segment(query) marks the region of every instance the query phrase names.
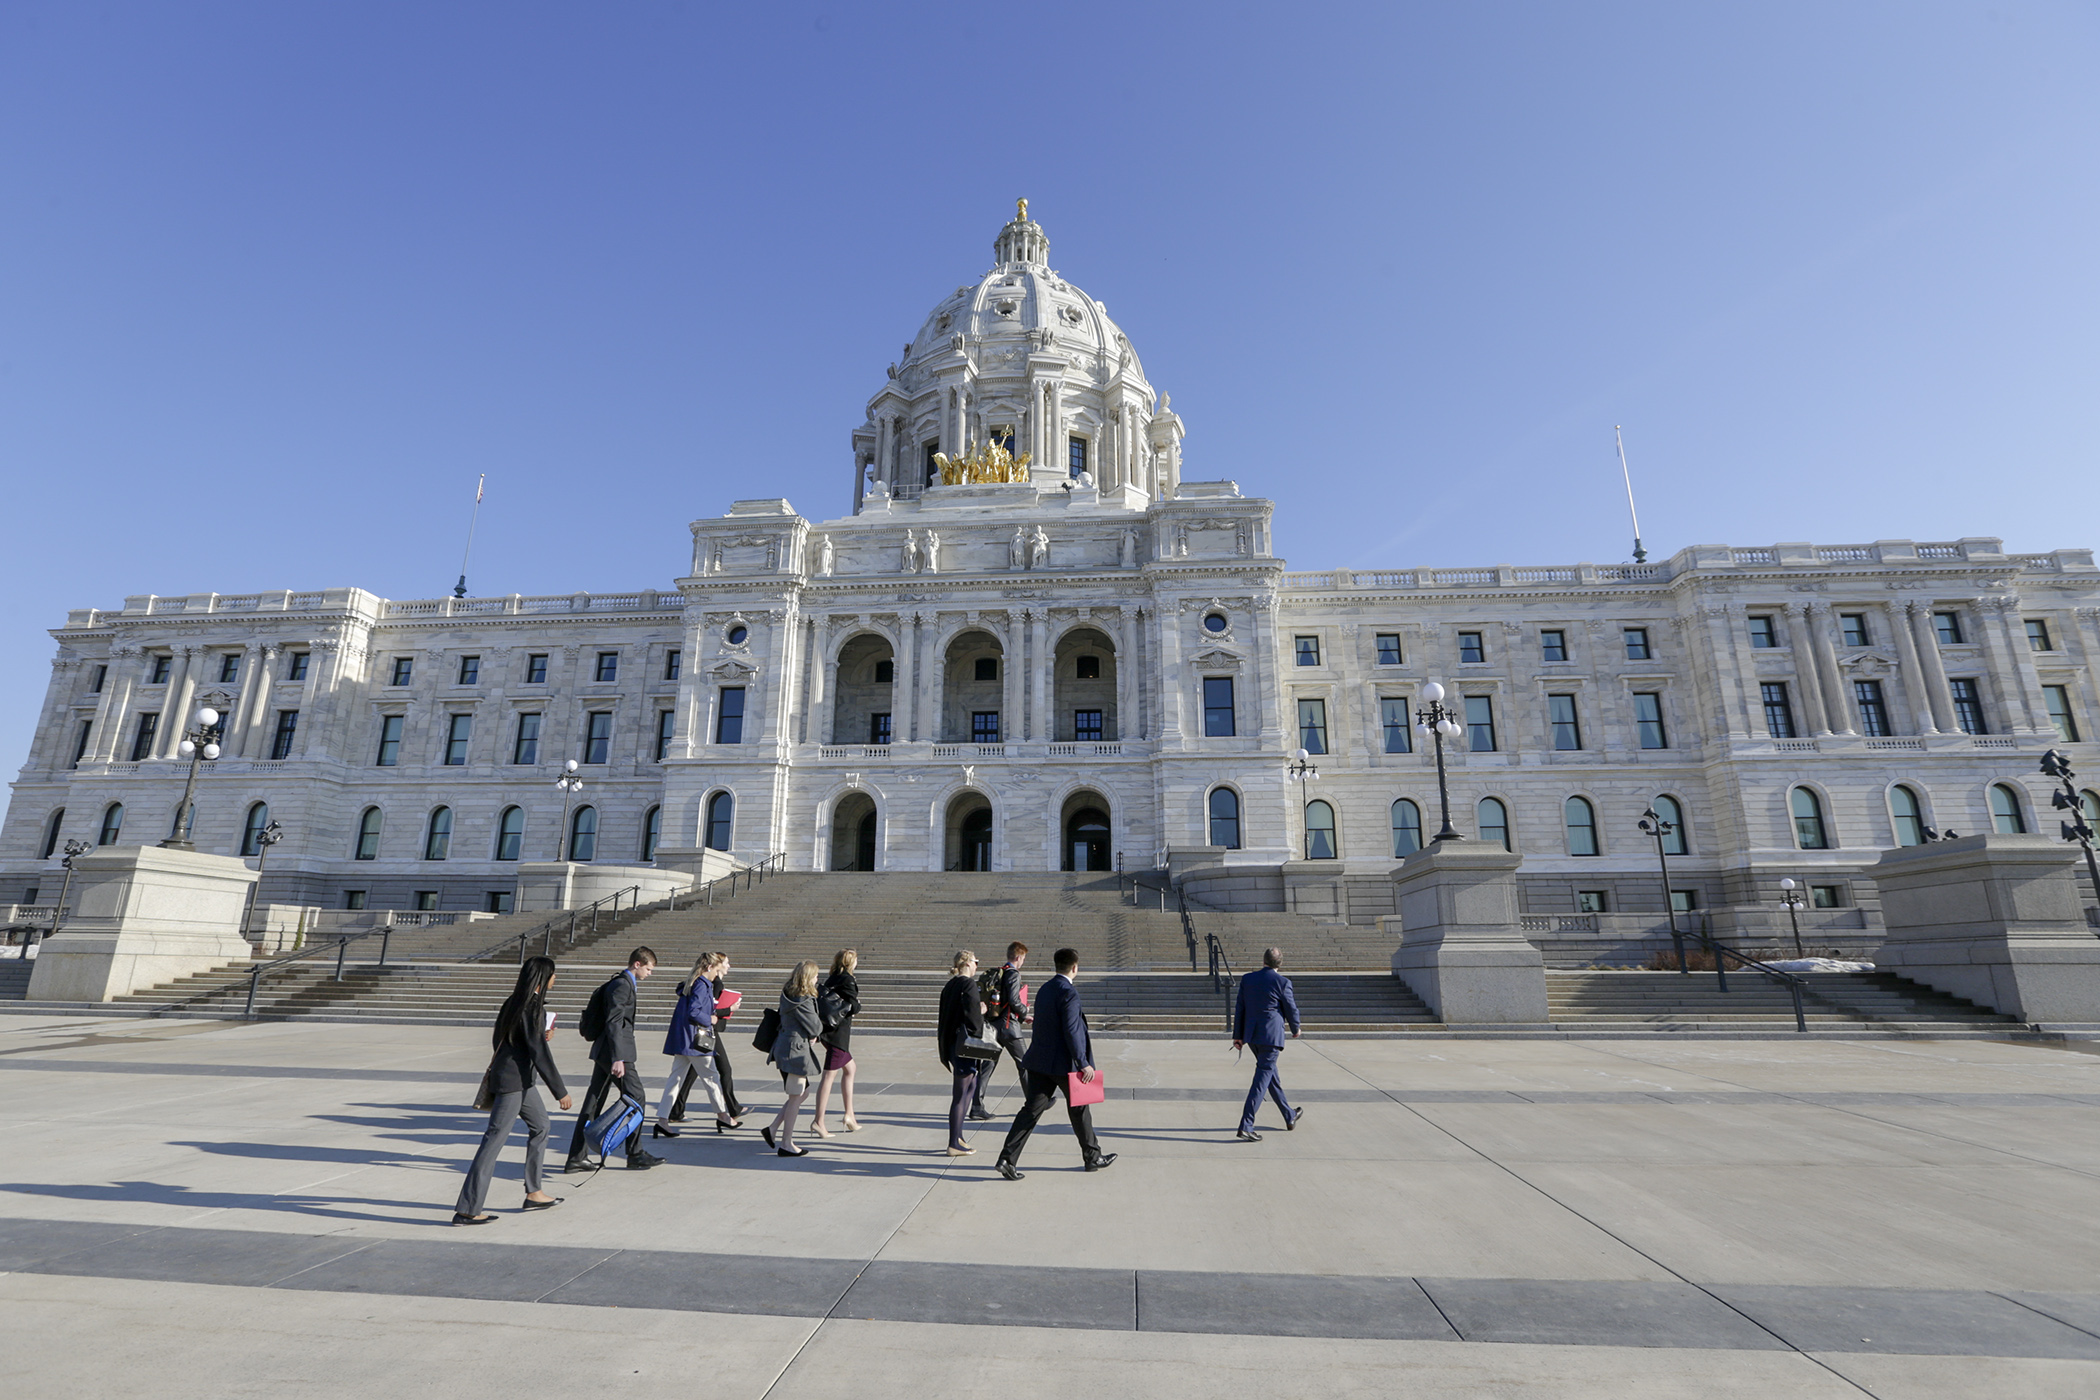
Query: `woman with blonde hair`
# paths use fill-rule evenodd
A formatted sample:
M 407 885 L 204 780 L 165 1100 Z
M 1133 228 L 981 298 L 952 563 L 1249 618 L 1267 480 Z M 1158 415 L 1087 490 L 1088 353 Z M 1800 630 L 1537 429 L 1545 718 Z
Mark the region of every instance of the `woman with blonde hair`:
M 970 949 L 956 953 L 952 966 L 953 974 L 940 993 L 937 1028 L 938 1059 L 953 1075 L 947 1154 L 952 1157 L 975 1153 L 963 1136 L 964 1114 L 979 1092 L 980 1077 L 995 1062 L 974 1058 L 961 1053 L 965 1039 L 983 1040 L 985 1033 L 985 1008 L 976 982 L 977 956 Z
M 778 1004 L 779 1029 L 769 1056 L 780 1070 L 787 1099 L 772 1124 L 761 1130 L 763 1138 L 782 1157 L 806 1156 L 809 1149 L 794 1146 L 793 1130 L 800 1107 L 809 1089 L 811 1079 L 819 1072 L 814 1042 L 823 1029 L 816 1003 L 818 968 L 813 961 L 798 962 L 784 986 Z
M 818 1007 L 824 1026 L 822 1041 L 825 1056 L 812 1117 L 812 1130 L 820 1137 L 830 1137 L 824 1122 L 830 1091 L 835 1080 L 840 1085 L 843 1131 L 856 1132 L 859 1126 L 854 1111 L 855 1065 L 850 1051 L 851 1019 L 861 1009 L 855 970 L 857 966 L 857 950 L 840 949 L 819 994 Z
M 717 1031 L 715 1024 L 716 977 L 726 961 L 722 954 L 709 952 L 696 960 L 688 980 L 678 988 L 678 1000 L 663 1050 L 673 1061 L 660 1099 L 654 1136 L 676 1138 L 679 1130 L 667 1126 L 675 1098 L 688 1074 L 699 1076 L 714 1107 L 718 1133 L 741 1125 L 728 1109 L 724 1090 L 714 1063 Z

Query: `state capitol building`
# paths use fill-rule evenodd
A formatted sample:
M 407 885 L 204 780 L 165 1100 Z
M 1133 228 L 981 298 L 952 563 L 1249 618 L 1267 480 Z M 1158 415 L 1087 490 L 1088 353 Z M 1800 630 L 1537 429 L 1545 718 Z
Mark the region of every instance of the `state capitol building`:
M 1416 721 L 1424 686 L 1440 681 L 1464 733 L 1448 745 L 1451 821 L 1464 836 L 1518 852 L 1524 912 L 1541 916 L 1662 910 L 1656 844 L 1636 826 L 1645 811 L 1667 819 L 1671 900 L 1716 915 L 1773 902 L 1782 875 L 1867 929 L 1878 922 L 1869 865 L 1932 831 L 2056 831 L 2038 755 L 2089 740 L 2099 719 L 2100 576 L 2087 549 L 2009 556 L 1998 539 L 1691 547 L 1649 564 L 1295 571 L 1272 553 L 1272 503 L 1185 469 L 1182 425 L 1101 303 L 1060 276 L 1025 206 L 996 236 L 992 268 L 936 303 L 853 429 L 850 510 L 818 521 L 781 499 L 743 500 L 691 525 L 692 552 L 676 582 L 624 593 L 388 600 L 356 588 L 127 598 L 120 608 L 75 610 L 57 629 L 49 690 L 0 835 L 0 904 L 56 899 L 63 843 L 152 844 L 171 834 L 190 765 L 178 748 L 201 703 L 227 714 L 220 755 L 199 776 L 193 832 L 200 851 L 251 855 L 267 821 L 281 824 L 261 900 L 329 909 L 508 911 L 522 862 L 685 868 L 783 853 L 789 870 L 1148 870 L 1167 866 L 1204 903 L 1364 923 L 1394 912 L 1390 871 L 1439 827 L 1437 767 Z M 582 790 L 565 795 L 552 781 L 573 759 Z

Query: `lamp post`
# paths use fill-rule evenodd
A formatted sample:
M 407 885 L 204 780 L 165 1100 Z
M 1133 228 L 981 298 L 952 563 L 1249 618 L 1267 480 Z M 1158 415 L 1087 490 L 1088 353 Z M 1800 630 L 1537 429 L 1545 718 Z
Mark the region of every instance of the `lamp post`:
M 1787 908 L 1797 957 L 1805 957 L 1798 924 L 1798 910 L 1804 906 L 1805 901 L 1792 878 L 1783 878 L 1780 882 L 1782 904 Z
M 568 859 L 566 852 L 571 842 L 569 827 L 570 808 L 575 794 L 581 791 L 584 783 L 577 771 L 579 765 L 577 760 L 571 759 L 566 762 L 564 771 L 555 781 L 555 786 L 564 796 L 563 814 L 557 840 L 557 861 Z
M 2052 807 L 2068 813 L 2070 819 L 2060 822 L 2060 834 L 2065 841 L 2074 841 L 2081 847 L 2095 891 L 2096 899 L 2100 899 L 2100 860 L 2096 860 L 2094 846 L 2094 830 L 2086 815 L 2083 802 L 2075 784 L 2075 775 L 2066 756 L 2056 749 L 2051 749 L 2041 758 L 2040 773 L 2058 780 L 2060 787 L 2052 793 Z
M 1301 829 L 1305 835 L 1305 858 L 1310 859 L 1309 831 L 1304 826 L 1307 803 L 1306 785 L 1308 781 L 1317 779 L 1319 775 L 1317 767 L 1310 760 L 1309 751 L 1303 746 L 1294 751 L 1291 762 L 1286 765 L 1286 775 L 1297 781 L 1301 790 Z
M 76 838 L 67 840 L 63 847 L 64 856 L 62 863 L 65 872 L 60 900 L 53 913 L 52 927 L 46 936 L 46 940 L 56 936 L 66 915 L 71 883 L 74 875 L 74 864 L 75 858 L 93 849 L 90 843 Z M 25 951 L 25 958 L 37 941 L 32 933 L 29 944 Z
M 1666 837 L 1677 830 L 1676 824 L 1666 821 L 1652 807 L 1645 809 L 1637 824 L 1640 830 L 1652 837 L 1656 846 L 1670 934 L 1680 965 L 1680 975 L 1688 975 L 1689 967 L 1682 936 L 1675 916 L 1676 911 L 1667 871 Z
M 242 938 L 247 938 L 252 921 L 252 913 L 258 898 L 260 885 L 266 861 L 268 850 L 284 838 L 284 833 L 280 825 L 272 820 L 256 835 L 257 853 L 257 880 L 250 888 L 241 926 Z
M 1442 704 L 1446 691 L 1440 683 L 1431 681 L 1421 689 L 1414 732 L 1426 739 L 1433 739 L 1439 789 L 1441 827 L 1432 841 L 1462 840 L 1466 839 L 1451 824 L 1445 751 L 1445 738 L 1457 738 L 1464 730 L 1455 715 Z
M 217 706 L 230 705 L 230 697 L 215 691 L 202 695 L 192 725 L 185 733 L 178 747 L 179 754 L 190 759 L 190 767 L 174 833 L 158 844 L 163 848 L 193 850 L 194 794 L 201 760 L 216 760 L 220 755 L 219 739 L 223 736 L 223 713 Z

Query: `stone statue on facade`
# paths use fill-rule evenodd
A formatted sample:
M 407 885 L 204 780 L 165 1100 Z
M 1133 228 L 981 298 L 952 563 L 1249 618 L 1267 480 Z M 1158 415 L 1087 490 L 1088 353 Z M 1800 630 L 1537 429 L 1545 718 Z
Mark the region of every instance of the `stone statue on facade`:
M 1023 569 L 1027 546 L 1023 527 L 1017 525 L 1009 542 L 1009 569 L 1018 570 Z
M 1034 528 L 1029 540 L 1029 568 L 1033 569 L 1047 567 L 1050 561 L 1050 543 L 1047 532 L 1039 525 Z
M 934 573 L 939 571 L 939 561 L 940 537 L 937 531 L 929 528 L 925 536 L 923 546 L 924 572 Z
M 818 577 L 828 577 L 833 575 L 835 564 L 835 548 L 831 537 L 827 535 L 820 537 L 818 553 Z
M 1122 533 L 1120 562 L 1122 567 L 1127 569 L 1137 567 L 1138 535 L 1134 529 L 1127 529 Z
M 902 548 L 901 568 L 903 572 L 912 573 L 918 572 L 920 568 L 920 550 L 915 529 L 907 529 Z

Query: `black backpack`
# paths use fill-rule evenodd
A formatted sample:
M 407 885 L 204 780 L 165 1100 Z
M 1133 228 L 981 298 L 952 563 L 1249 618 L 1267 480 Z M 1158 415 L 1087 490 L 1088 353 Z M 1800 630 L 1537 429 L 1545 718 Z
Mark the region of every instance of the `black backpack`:
M 578 1019 L 578 1033 L 585 1039 L 595 1044 L 605 1033 L 607 1028 L 607 998 L 609 983 L 600 985 L 593 993 Z
M 987 1014 L 995 1018 L 1005 1015 L 1004 992 L 1004 967 L 981 971 L 976 980 L 979 996 L 988 1009 Z

